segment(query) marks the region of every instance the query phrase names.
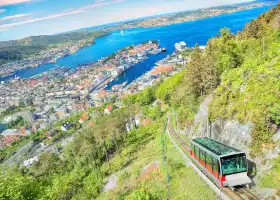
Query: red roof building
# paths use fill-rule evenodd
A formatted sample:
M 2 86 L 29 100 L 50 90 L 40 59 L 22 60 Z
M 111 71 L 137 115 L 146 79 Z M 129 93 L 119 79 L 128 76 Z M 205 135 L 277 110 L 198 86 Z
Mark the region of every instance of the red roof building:
M 87 112 L 84 112 L 81 117 L 79 121 L 80 124 L 81 122 L 81 124 L 85 122 L 85 121 L 89 119 L 89 116 Z
M 171 66 L 158 66 L 160 67 L 156 67 L 156 68 L 152 70 L 151 74 L 154 75 L 159 75 L 163 73 L 167 73 L 173 71 L 173 67 Z
M 113 106 L 111 105 L 109 105 L 105 108 L 104 113 L 106 114 L 110 114 L 113 109 Z

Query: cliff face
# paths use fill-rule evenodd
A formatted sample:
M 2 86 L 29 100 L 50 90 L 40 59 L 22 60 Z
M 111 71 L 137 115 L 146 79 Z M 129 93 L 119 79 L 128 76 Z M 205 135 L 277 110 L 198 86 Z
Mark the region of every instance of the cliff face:
M 209 114 L 208 107 L 209 103 L 213 100 L 213 96 L 209 96 L 202 102 L 197 113 L 195 115 L 194 125 L 186 128 L 185 131 L 186 134 L 193 138 L 198 137 L 210 137 L 216 140 L 234 147 L 241 149 L 247 153 L 251 152 L 250 151 L 250 146 L 252 142 L 251 133 L 254 124 L 250 122 L 246 124 L 243 124 L 236 120 L 228 120 L 219 118 L 214 121 L 209 121 Z
M 181 131 L 181 133 L 192 139 L 199 137 L 210 137 L 215 140 L 244 151 L 247 155 L 249 165 L 249 169 L 254 182 L 258 186 L 257 189 L 261 192 L 260 196 L 269 196 L 276 192 L 276 190 L 270 189 L 262 190 L 260 186 L 262 177 L 273 167 L 273 160 L 279 156 L 280 152 L 280 129 L 273 137 L 274 144 L 268 145 L 263 144 L 262 156 L 252 157 L 250 153 L 251 149 L 252 141 L 251 133 L 255 125 L 251 122 L 244 124 L 241 123 L 237 120 L 233 120 L 223 119 L 219 118 L 214 121 L 209 121 L 208 119 L 209 113 L 208 109 L 209 103 L 213 100 L 213 96 L 208 96 L 200 105 L 199 109 L 195 115 L 195 119 L 193 125 L 186 126 L 184 130 Z

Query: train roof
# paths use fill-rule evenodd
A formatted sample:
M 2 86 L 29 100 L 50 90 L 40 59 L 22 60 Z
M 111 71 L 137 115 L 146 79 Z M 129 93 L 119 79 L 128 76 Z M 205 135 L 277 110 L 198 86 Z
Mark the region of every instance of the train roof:
M 239 153 L 242 152 L 234 148 L 221 143 L 206 137 L 202 137 L 204 138 L 197 138 L 192 141 L 198 144 L 206 149 L 210 151 L 218 156 L 226 155 L 235 153 Z

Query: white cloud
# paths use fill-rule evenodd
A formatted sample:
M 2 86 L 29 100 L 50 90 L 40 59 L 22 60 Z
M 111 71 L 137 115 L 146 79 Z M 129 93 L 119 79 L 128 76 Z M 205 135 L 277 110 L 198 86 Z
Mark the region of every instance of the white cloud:
M 25 3 L 33 1 L 34 0 L 0 0 L 0 6 L 12 5 L 13 4 Z
M 7 29 L 16 26 L 22 25 L 24 24 L 36 22 L 44 20 L 56 18 L 64 16 L 82 13 L 88 11 L 88 10 L 101 7 L 117 3 L 123 2 L 126 0 L 114 0 L 107 2 L 103 2 L 92 4 L 75 9 L 71 9 L 63 11 L 63 12 L 50 15 L 43 17 L 27 20 L 19 22 L 13 23 L 4 24 L 0 25 L 0 30 Z M 15 17 L 18 18 L 23 17 L 24 14 L 20 14 L 22 15 L 12 16 L 8 16 L 8 19 L 15 18 Z M 4 19 L 3 17 L 2 19 Z
M 26 17 L 31 15 L 33 14 L 29 13 L 27 14 L 20 14 L 9 16 L 5 16 L 7 17 L 0 18 L 0 22 L 3 21 L 7 20 L 18 19 Z

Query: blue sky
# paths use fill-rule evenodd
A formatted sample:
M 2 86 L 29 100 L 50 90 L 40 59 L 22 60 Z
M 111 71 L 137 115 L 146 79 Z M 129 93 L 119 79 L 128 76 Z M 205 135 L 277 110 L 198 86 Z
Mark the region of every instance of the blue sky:
M 166 13 L 199 8 L 248 1 L 246 0 L 165 0 L 0 0 L 0 40 L 6 40 L 17 39 L 33 35 L 53 34 L 92 26 L 142 17 Z

